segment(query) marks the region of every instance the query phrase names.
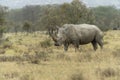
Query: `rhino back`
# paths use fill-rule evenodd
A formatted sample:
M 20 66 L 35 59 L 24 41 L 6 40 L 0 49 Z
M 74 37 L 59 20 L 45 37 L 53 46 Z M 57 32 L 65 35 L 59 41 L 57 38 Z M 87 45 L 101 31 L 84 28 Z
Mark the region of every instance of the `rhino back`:
M 71 24 L 66 24 L 65 26 L 64 24 L 66 35 L 68 38 L 68 39 L 73 40 L 79 40 L 80 44 L 86 44 L 92 41 L 97 37 L 97 38 L 101 38 L 102 37 L 102 33 L 100 29 L 94 25 L 84 24 L 77 25 Z

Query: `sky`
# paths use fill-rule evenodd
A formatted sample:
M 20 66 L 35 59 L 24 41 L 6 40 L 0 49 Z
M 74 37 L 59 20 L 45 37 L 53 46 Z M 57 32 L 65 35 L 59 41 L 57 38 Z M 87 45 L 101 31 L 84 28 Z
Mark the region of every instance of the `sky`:
M 53 4 L 61 4 L 66 2 L 70 2 L 73 0 L 0 0 L 0 5 L 7 6 L 11 9 L 20 8 L 24 7 L 22 6 L 31 5 L 38 5 Z M 117 6 L 115 7 L 120 8 L 120 0 L 80 0 L 89 7 L 94 7 L 102 5 L 102 6 L 106 5 L 104 6 L 112 5 Z

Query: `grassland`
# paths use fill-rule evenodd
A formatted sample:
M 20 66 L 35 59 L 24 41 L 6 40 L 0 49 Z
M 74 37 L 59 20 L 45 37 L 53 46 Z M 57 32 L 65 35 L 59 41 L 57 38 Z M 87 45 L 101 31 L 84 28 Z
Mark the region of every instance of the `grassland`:
M 38 33 L 33 33 L 26 35 L 23 33 L 13 34 L 15 33 L 8 33 L 4 34 L 5 40 L 1 42 L 0 49 L 0 80 L 120 80 L 120 31 L 107 31 L 109 32 L 105 32 L 104 41 L 104 48 L 102 51 L 100 48 L 96 51 L 93 50 L 91 44 L 84 45 L 80 46 L 81 50 L 81 52 L 77 52 L 75 53 L 74 47 L 71 45 L 68 51 L 69 52 L 64 52 L 63 47 L 64 46 L 59 47 L 55 47 L 50 37 L 44 34 Z

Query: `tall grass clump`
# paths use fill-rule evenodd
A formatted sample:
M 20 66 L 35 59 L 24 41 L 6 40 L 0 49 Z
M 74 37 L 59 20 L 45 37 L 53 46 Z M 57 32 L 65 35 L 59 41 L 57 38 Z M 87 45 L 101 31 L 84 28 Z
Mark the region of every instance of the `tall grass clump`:
M 92 59 L 92 53 L 81 53 L 83 54 L 79 54 L 77 57 L 77 60 L 80 62 L 90 62 Z
M 35 57 L 31 59 L 31 63 L 38 64 L 41 62 L 39 61 L 48 61 L 49 60 L 48 57 L 48 53 L 43 51 L 38 53 L 37 53 L 33 56 Z
M 85 77 L 84 77 L 82 72 L 78 72 L 74 73 L 71 75 L 69 80 L 86 80 Z
M 115 57 L 119 57 L 120 59 L 120 49 L 116 49 L 116 50 L 112 52 L 113 56 Z
M 8 40 L 10 39 L 8 38 L 4 39 L 3 38 L 0 42 L 3 49 L 7 48 L 11 48 L 12 44 L 12 42 Z
M 71 58 L 67 55 L 64 53 L 60 53 L 55 57 L 59 60 L 62 60 L 71 61 Z
M 20 79 L 21 80 L 34 80 L 34 77 L 28 74 L 25 74 L 21 76 Z
M 40 42 L 40 46 L 43 48 L 47 48 L 52 46 L 51 40 L 49 39 L 45 39 L 44 41 Z
M 96 72 L 98 73 L 96 73 L 97 75 L 98 76 L 103 79 L 104 78 L 109 78 L 119 76 L 119 71 L 117 71 L 113 68 L 107 67 L 108 68 L 99 69 L 98 68 Z

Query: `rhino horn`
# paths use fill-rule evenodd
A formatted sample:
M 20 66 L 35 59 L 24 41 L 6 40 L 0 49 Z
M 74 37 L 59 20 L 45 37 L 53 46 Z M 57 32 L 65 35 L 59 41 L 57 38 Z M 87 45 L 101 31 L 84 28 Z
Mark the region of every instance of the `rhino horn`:
M 51 36 L 53 40 L 53 41 L 57 42 L 57 37 L 56 36 L 52 34 Z
M 54 31 L 50 29 L 48 32 L 49 32 L 50 37 L 52 37 L 53 41 L 57 42 L 57 38 L 55 33 L 52 32 Z

